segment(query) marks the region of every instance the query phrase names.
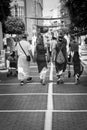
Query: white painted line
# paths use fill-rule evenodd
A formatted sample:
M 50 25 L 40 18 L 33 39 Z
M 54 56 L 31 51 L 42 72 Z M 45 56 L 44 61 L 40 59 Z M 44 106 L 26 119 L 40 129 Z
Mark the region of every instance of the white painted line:
M 65 95 L 69 96 L 67 95 L 74 96 L 87 96 L 87 93 L 53 93 L 54 96 L 61 95 L 59 96 L 64 95 L 65 97 Z
M 32 78 L 35 77 L 39 77 L 39 75 L 37 76 L 38 75 L 33 75 Z M 46 76 L 47 79 L 49 76 Z
M 30 66 L 30 68 L 37 68 L 37 66 Z
M 21 83 L 0 83 L 0 86 L 3 85 L 9 86 L 10 85 L 14 86 L 17 85 L 22 87 L 24 87 L 19 84 Z M 33 84 L 33 85 L 42 84 L 39 82 L 32 82 L 30 83 L 26 83 L 26 85 L 28 85 L 31 84 L 29 85 Z M 25 87 L 29 87 L 31 86 L 27 86 Z M 32 87 L 33 87 L 34 86 L 32 86 Z
M 34 65 L 30 65 L 30 68 L 38 68 L 37 65 L 33 66 Z M 50 67 L 50 65 L 47 66 Z M 37 70 L 37 72 L 38 72 L 38 71 Z
M 20 113 L 29 112 L 46 112 L 46 110 L 0 110 L 0 113 L 17 113 L 22 112 Z
M 69 79 L 72 78 L 74 79 L 74 76 L 72 74 L 70 78 L 67 77 L 69 76 L 66 74 L 63 76 L 68 78 Z M 87 77 L 87 74 L 83 74 L 85 75 L 81 75 L 81 77 Z M 52 76 L 55 77 L 56 77 L 56 75 Z
M 49 110 L 0 110 L 0 113 L 31 113 L 42 112 L 40 113 L 44 112 L 47 112 Z M 61 113 L 87 113 L 87 110 L 50 110 L 52 114 L 52 112 L 56 113 L 54 112 Z M 50 117 L 49 116 L 49 118 L 50 118 Z M 48 125 L 49 125 L 49 124 L 48 123 Z M 49 130 L 49 129 L 48 128 L 48 130 Z
M 44 95 L 45 96 L 49 94 L 47 93 L 8 93 L 4 94 L 0 94 L 0 96 L 29 96 L 34 95 L 43 96 Z
M 50 94 L 46 93 L 4 93 L 6 94 L 2 93 L 4 94 L 0 94 L 0 96 L 26 96 L 24 95 L 29 96 L 36 95 L 41 96 L 45 96 L 49 95 L 49 99 L 51 95 L 55 96 L 59 96 L 57 95 L 62 96 L 60 95 L 67 96 L 87 96 L 87 93 L 54 93 Z M 51 107 L 52 109 L 52 101 L 51 104 L 48 105 L 49 110 Z M 50 103 L 50 102 L 49 101 L 49 103 Z
M 48 98 L 47 102 L 48 100 L 47 105 L 47 109 L 45 117 L 45 123 L 44 130 L 52 130 L 52 116 L 53 104 L 53 100 L 52 96 L 53 90 L 53 83 L 51 83 L 53 82 L 49 83 L 48 92 Z M 53 63 L 51 63 L 50 75 L 49 79 L 52 80 L 53 80 Z
M 57 85 L 57 87 L 64 84 L 68 85 L 75 85 L 75 82 L 65 82 L 62 84 Z M 55 81 L 53 84 L 57 84 Z M 65 87 L 65 86 L 64 85 L 64 87 Z M 69 87 L 70 87 L 71 86 L 69 86 Z
M 12 86 L 16 85 L 20 85 L 20 83 L 0 83 L 0 86 L 5 86 L 6 85 L 7 86 L 12 85 Z
M 6 86 L 4 85 L 8 86 L 12 86 L 18 87 L 19 86 L 24 87 L 19 84 L 21 83 L 12 83 L 8 82 L 10 83 L 0 83 L 0 86 Z M 29 83 L 26 83 L 27 86 L 25 87 L 31 87 L 27 85 L 34 85 L 41 84 L 38 80 L 38 82 L 33 82 L 33 81 Z M 66 82 L 66 80 L 63 84 L 70 85 L 75 85 L 75 84 L 74 80 L 73 82 Z M 56 80 L 54 83 L 53 80 L 48 81 L 50 82 L 51 81 L 50 85 L 53 81 L 53 84 L 56 84 Z M 58 84 L 57 87 L 59 86 Z M 31 86 L 33 87 L 35 86 Z M 17 85 L 18 86 L 16 86 L 16 85 Z M 45 86 L 44 85 L 44 87 L 45 87 Z M 61 85 L 62 85 L 62 84 L 61 84 Z
M 84 112 L 82 113 L 87 112 L 87 110 L 53 110 L 53 112 L 64 113 L 79 113 Z

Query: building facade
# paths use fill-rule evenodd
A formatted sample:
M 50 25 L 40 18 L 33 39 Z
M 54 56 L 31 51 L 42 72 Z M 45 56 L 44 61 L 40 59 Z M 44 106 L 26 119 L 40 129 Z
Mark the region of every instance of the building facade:
M 24 1 L 22 0 L 13 0 L 11 4 L 11 12 L 12 16 L 22 18 L 24 21 Z
M 65 18 L 61 19 L 61 27 L 66 29 L 67 30 L 68 30 L 71 22 L 70 19 L 68 10 L 66 6 L 65 5 L 66 1 L 64 0 L 60 0 L 61 5 L 61 9 L 60 12 L 62 17 L 63 17 Z
M 32 37 L 33 30 L 36 30 L 37 25 L 41 25 L 44 23 L 40 20 L 34 19 L 30 19 L 30 17 L 37 18 L 38 17 L 42 17 L 43 15 L 43 0 L 24 0 L 25 10 L 25 17 L 26 31 L 29 33 L 30 41 Z
M 37 25 L 43 25 L 43 22 L 40 20 L 34 19 L 30 19 L 30 17 L 35 18 L 44 16 L 43 15 L 43 0 L 13 0 L 12 5 L 11 3 L 12 9 L 12 15 L 16 17 L 16 16 L 20 18 L 22 18 L 25 23 L 26 32 L 28 32 L 30 40 L 31 40 L 33 31 L 34 30 L 36 29 Z

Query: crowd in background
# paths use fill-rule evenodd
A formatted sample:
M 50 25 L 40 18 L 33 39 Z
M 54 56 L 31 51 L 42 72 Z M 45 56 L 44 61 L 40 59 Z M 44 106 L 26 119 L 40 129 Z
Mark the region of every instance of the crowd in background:
M 69 39 L 62 30 L 59 31 L 57 36 L 54 35 L 54 32 L 51 32 L 50 35 L 48 35 L 40 33 L 40 29 L 37 30 L 37 31 L 37 35 L 36 32 L 32 37 L 32 42 L 29 42 L 27 33 L 21 34 L 23 35 L 13 37 L 5 38 L 3 40 L 3 46 L 5 50 L 6 54 L 6 64 L 9 71 L 8 76 L 12 74 L 11 68 L 15 68 L 15 70 L 16 70 L 14 74 L 17 76 L 18 76 L 18 80 L 19 80 L 21 85 L 22 85 L 27 82 L 29 82 L 33 79 L 32 78 L 30 75 L 30 63 L 33 62 L 37 63 L 38 68 L 38 72 L 40 76 L 40 80 L 41 84 L 45 85 L 46 83 L 46 74 L 48 70 L 48 64 L 52 61 L 55 67 L 57 80 L 57 84 L 65 82 L 64 81 L 64 73 L 68 65 L 68 76 L 69 78 L 71 74 L 70 69 L 70 65 L 73 65 L 73 68 L 75 80 L 75 84 L 77 84 L 79 83 L 79 79 L 83 71 L 83 68 L 81 64 L 79 53 L 79 44 L 77 41 L 75 36 L 69 36 Z

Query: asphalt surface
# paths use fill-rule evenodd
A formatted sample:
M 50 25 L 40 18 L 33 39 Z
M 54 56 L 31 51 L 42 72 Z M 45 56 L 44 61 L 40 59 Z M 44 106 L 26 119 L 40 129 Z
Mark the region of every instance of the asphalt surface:
M 33 79 L 31 83 L 28 83 L 23 86 L 20 86 L 20 84 L 16 77 L 12 76 L 5 79 L 0 82 L 0 130 L 87 130 L 87 75 L 84 71 L 80 79 L 80 84 L 76 85 L 75 86 L 75 81 L 73 75 L 73 69 L 71 66 L 71 71 L 72 73 L 71 78 L 68 78 L 68 74 L 67 69 L 64 76 L 64 84 L 61 84 L 57 85 L 56 82 L 56 75 L 54 66 L 51 64 L 49 64 L 49 70 L 47 73 L 46 81 L 46 85 L 41 85 L 40 82 L 39 76 L 36 64 L 32 63 L 31 64 L 31 72 L 30 72 Z

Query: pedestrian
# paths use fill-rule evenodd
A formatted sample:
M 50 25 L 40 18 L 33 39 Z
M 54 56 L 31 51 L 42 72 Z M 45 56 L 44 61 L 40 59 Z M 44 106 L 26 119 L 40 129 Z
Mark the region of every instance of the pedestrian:
M 56 45 L 57 45 L 57 38 L 55 37 L 53 31 L 52 33 L 51 44 L 50 43 L 51 48 L 51 52 L 52 54 L 54 50 Z
M 44 45 L 43 38 L 43 36 L 39 33 L 37 37 L 36 43 L 36 47 L 35 50 L 37 54 L 36 63 L 37 61 L 38 71 L 40 75 L 40 81 L 44 86 L 46 83 L 46 75 L 48 68 L 47 70 L 47 66 L 46 55 L 47 49 Z
M 66 47 L 67 43 L 66 39 L 64 37 L 63 32 L 60 32 L 58 38 L 58 40 L 52 55 L 53 55 L 52 58 L 53 61 L 55 61 L 55 65 L 57 80 L 57 84 L 65 82 L 64 81 L 63 76 L 63 72 L 65 72 L 67 63 L 67 51 Z
M 82 66 L 80 58 L 79 53 L 78 51 L 75 51 L 73 57 L 73 64 L 74 70 L 75 80 L 75 84 L 78 84 L 80 79 L 80 77 L 83 71 L 83 66 Z
M 29 55 L 31 59 L 33 57 L 31 52 L 31 48 L 30 44 L 27 40 L 27 35 L 28 34 L 24 33 L 21 40 L 19 40 L 21 41 L 17 43 L 17 47 L 16 47 L 18 54 L 18 80 L 19 80 L 21 85 L 22 85 L 26 82 L 30 82 L 32 79 L 32 77 L 30 77 L 30 61 L 27 61 L 26 56 L 27 55 Z
M 72 60 L 71 48 L 70 43 L 68 48 L 67 55 L 67 59 L 68 71 L 68 78 L 72 77 L 71 76 L 71 72 L 70 68 L 71 70 Z
M 32 53 L 34 57 L 34 51 L 36 44 L 36 34 L 37 33 L 33 34 L 32 39 L 32 43 L 31 48 L 32 46 Z
M 77 52 L 79 53 L 79 45 L 77 41 L 76 42 L 76 37 L 73 35 L 71 35 L 70 38 L 69 51 L 70 49 L 71 57 L 73 58 L 74 53 Z M 75 74 L 74 75 L 75 77 Z

